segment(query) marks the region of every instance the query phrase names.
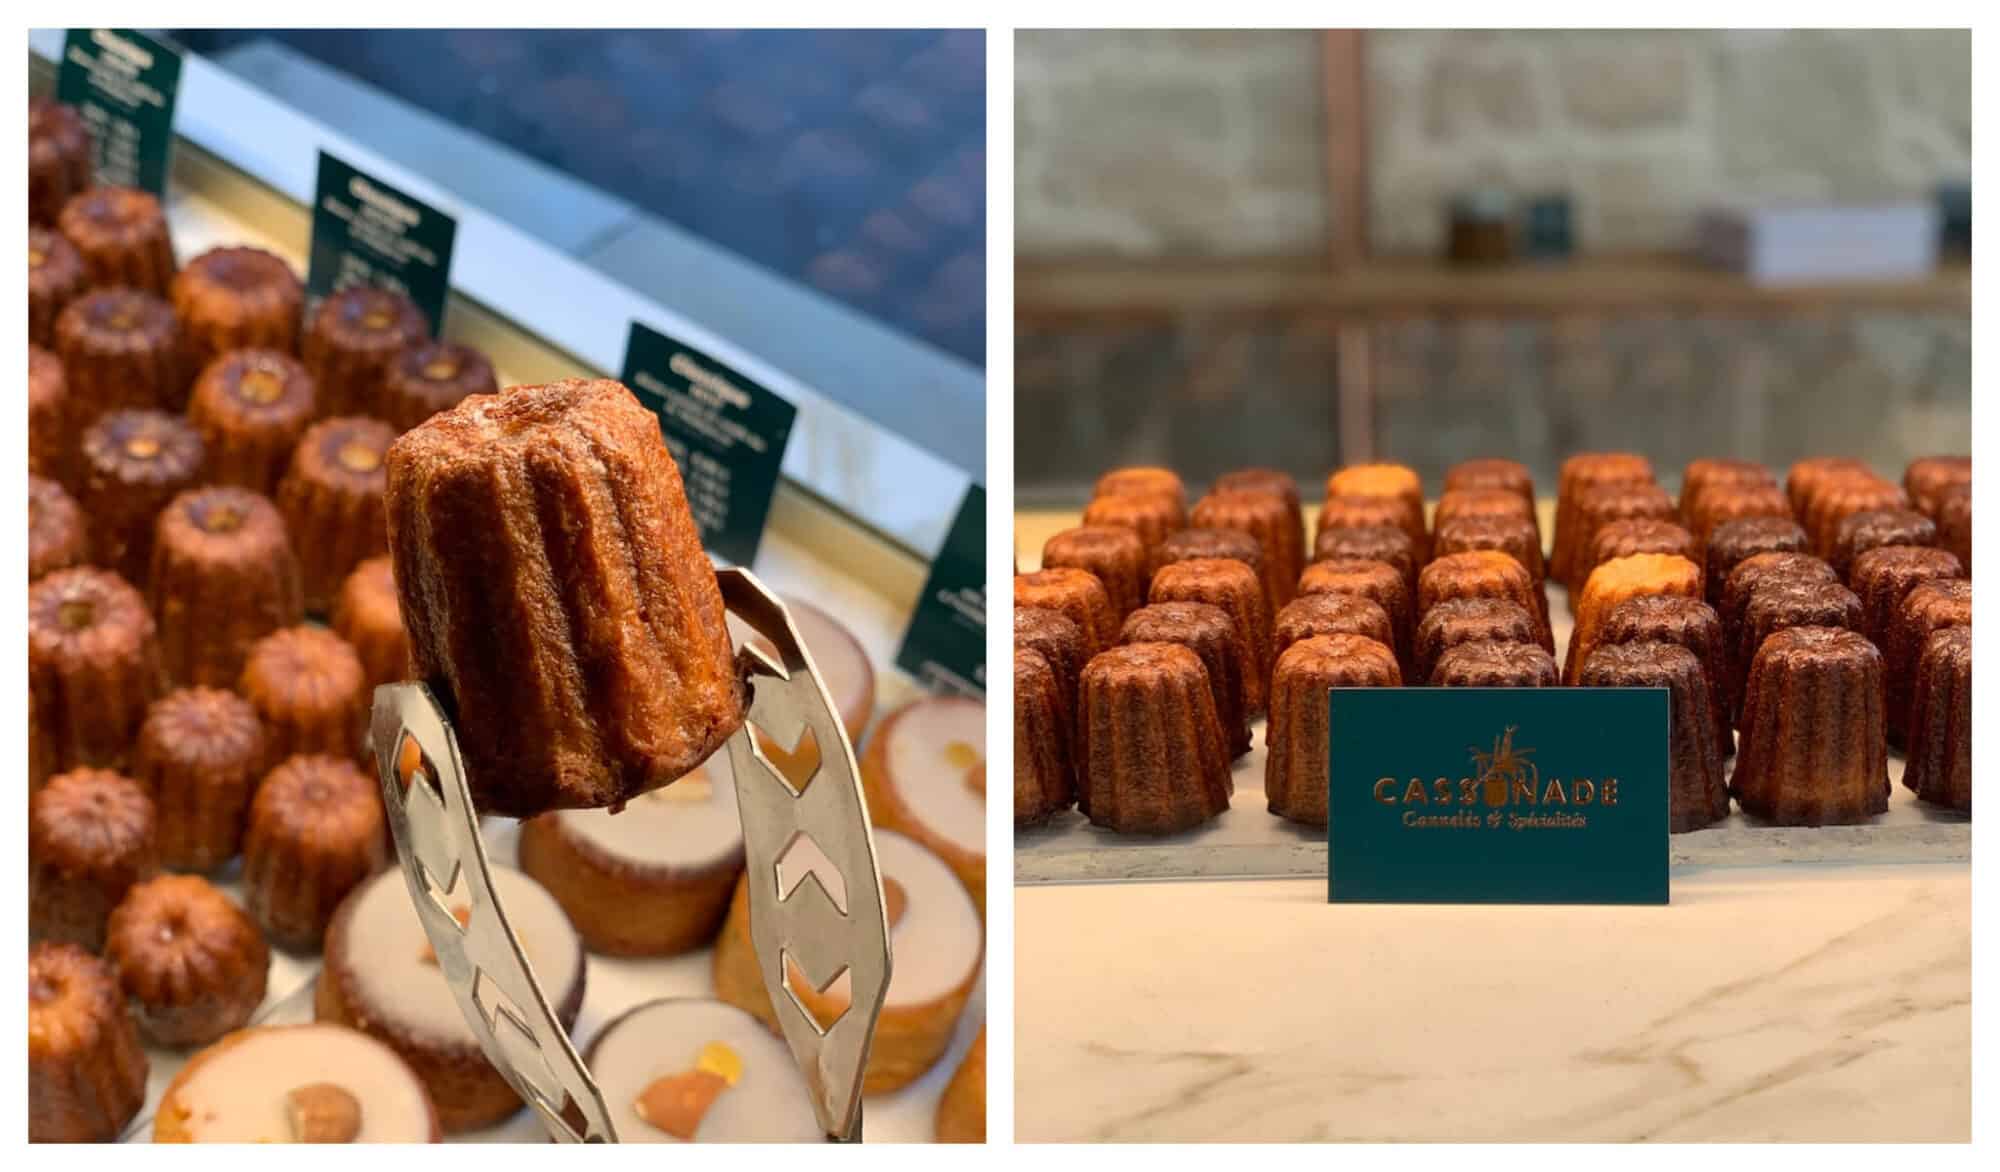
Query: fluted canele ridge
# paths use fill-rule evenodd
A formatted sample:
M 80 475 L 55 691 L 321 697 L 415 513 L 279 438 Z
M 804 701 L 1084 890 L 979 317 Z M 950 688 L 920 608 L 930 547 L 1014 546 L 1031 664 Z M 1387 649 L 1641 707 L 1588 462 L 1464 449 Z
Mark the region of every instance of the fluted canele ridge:
M 1014 653 L 1014 825 L 1033 826 L 1075 802 L 1075 768 L 1072 753 L 1075 722 L 1062 705 L 1063 694 L 1050 663 L 1036 650 L 1016 646 Z
M 1934 546 L 1938 544 L 1936 526 L 1930 517 L 1913 509 L 1884 509 L 1858 512 L 1850 515 L 1840 522 L 1828 560 L 1843 581 L 1851 580 L 1853 563 L 1859 556 L 1873 549 L 1891 546 Z
M 268 740 L 255 710 L 248 701 L 228 690 L 196 687 L 174 691 L 151 705 L 139 733 L 132 774 L 154 796 L 158 825 L 160 862 L 169 868 L 207 872 L 222 866 L 239 853 L 251 797 L 272 763 Z
M 297 754 L 326 754 L 364 762 L 370 760 L 365 742 L 370 699 L 361 662 L 352 648 L 333 631 L 303 624 L 276 630 L 250 646 L 236 689 L 254 705 L 270 739 L 270 759 L 277 762 Z
M 211 482 L 236 485 L 264 494 L 273 494 L 292 459 L 295 448 L 317 411 L 317 387 L 303 365 L 287 354 L 266 348 L 233 351 L 211 362 L 196 380 L 187 412 L 207 448 L 206 471 Z
M 1115 642 L 1120 619 L 1101 580 L 1087 570 L 1059 566 L 1016 575 L 1014 579 L 1014 606 L 1054 610 L 1069 618 L 1084 636 L 1088 654 L 1094 654 Z
M 1144 544 L 1133 530 L 1115 526 L 1078 526 L 1052 535 L 1044 544 L 1041 561 L 1043 569 L 1077 569 L 1093 574 L 1104 588 L 1115 615 L 1119 620 L 1144 604 L 1150 576 L 1149 558 Z
M 1179 645 L 1139 643 L 1114 648 L 1093 658 L 1083 673 L 1080 698 L 1082 763 L 1078 803 L 1094 824 L 1129 834 L 1167 834 L 1199 825 L 1227 809 L 1233 785 L 1206 671 L 1195 653 Z
M 1245 754 L 1251 747 L 1247 677 L 1256 670 L 1252 652 L 1231 616 L 1220 607 L 1198 602 L 1164 602 L 1145 606 L 1129 616 L 1120 632 L 1119 644 L 1168 643 L 1186 647 L 1201 659 L 1211 685 L 1220 731 L 1232 758 Z
M 159 623 L 163 659 L 170 677 L 178 683 L 228 688 L 236 683 L 251 646 L 267 633 L 302 622 L 305 608 L 300 567 L 277 507 L 258 494 L 233 486 L 211 486 L 182 493 L 158 516 L 148 594 Z
M 1969 625 L 1933 630 L 1926 639 L 1917 662 L 1910 715 L 1905 785 L 1922 800 L 1970 814 L 1972 805 L 1971 741 L 1972 636 Z
M 28 587 L 29 687 L 35 724 L 32 734 L 51 752 L 56 770 L 86 766 L 122 768 L 148 705 L 164 686 L 154 621 L 138 591 L 112 572 L 88 567 L 78 567 L 52 572 Z
M 1412 656 L 1416 666 L 1416 674 L 1405 682 L 1415 685 L 1430 684 L 1439 661 L 1448 650 L 1461 644 L 1483 642 L 1517 642 L 1540 644 L 1541 629 L 1538 619 L 1513 600 L 1499 597 L 1466 597 L 1445 600 L 1430 608 L 1417 625 Z
M 1665 687 L 1670 695 L 1669 780 L 1670 802 L 1670 832 L 1679 833 L 1698 829 L 1726 817 L 1729 803 L 1721 752 L 1714 736 L 1713 709 L 1706 675 L 1696 657 L 1684 647 L 1663 642 L 1601 643 L 1581 665 L 1578 683 L 1584 687 Z
M 1430 683 L 1442 687 L 1557 687 L 1560 682 L 1558 669 L 1552 656 L 1534 642 L 1467 642 L 1450 648 L 1441 655 Z
M 1637 554 L 1605 562 L 1591 571 L 1576 606 L 1576 623 L 1568 645 L 1563 677 L 1566 683 L 1574 683 L 1580 666 L 1600 640 L 1599 630 L 1606 614 L 1621 601 L 1644 595 L 1670 594 L 1698 599 L 1703 585 L 1698 567 L 1686 558 L 1665 554 Z
M 1972 624 L 1972 585 L 1965 579 L 1937 579 L 1917 584 L 1904 598 L 1889 632 L 1886 644 L 1880 646 L 1884 656 L 1887 690 L 1889 732 L 1892 746 L 1903 746 L 1912 723 L 1912 697 L 1920 658 L 1930 635 L 1938 630 Z
M 1013 646 L 1038 651 L 1052 668 L 1060 694 L 1062 710 L 1073 724 L 1077 708 L 1077 690 L 1082 670 L 1092 653 L 1085 635 L 1075 622 L 1061 612 L 1049 609 L 1016 605 L 1013 612 Z
M 415 304 L 400 293 L 357 284 L 327 297 L 312 316 L 300 345 L 301 357 L 316 383 L 320 416 L 376 415 L 382 406 L 380 399 L 388 366 L 400 352 L 429 338 L 429 324 Z
M 1731 571 L 1744 560 L 1762 553 L 1804 553 L 1808 543 L 1804 530 L 1787 515 L 1742 518 L 1721 522 L 1709 531 L 1704 547 L 1705 598 L 1709 605 L 1720 610 L 1724 585 Z
M 1556 567 L 1557 576 L 1573 594 L 1582 589 L 1594 568 L 1591 559 L 1597 532 L 1611 522 L 1625 520 L 1650 520 L 1673 521 L 1677 516 L 1673 499 L 1657 483 L 1618 483 L 1582 487 L 1575 493 L 1570 515 L 1573 542 L 1567 550 L 1566 559 Z
M 223 353 L 246 348 L 260 348 L 289 353 L 296 349 L 305 295 L 299 279 L 284 260 L 260 248 L 236 246 L 211 249 L 191 261 L 171 282 L 170 298 L 185 333 L 192 362 L 197 370 Z
M 1419 568 L 1415 544 L 1404 530 L 1394 525 L 1358 525 L 1322 528 L 1315 540 L 1313 560 L 1370 560 L 1389 563 L 1404 577 L 1409 597 L 1415 598 Z
M 1719 754 L 1725 758 L 1735 753 L 1732 726 L 1722 690 L 1729 658 L 1720 619 L 1712 607 L 1697 599 L 1671 595 L 1651 595 L 1629 599 L 1612 607 L 1606 615 L 1599 634 L 1599 646 L 1630 643 L 1670 643 L 1687 649 L 1703 670 L 1710 701 L 1710 724 Z
M 1833 628 L 1797 627 L 1778 632 L 1762 644 L 1751 667 L 1744 706 L 1738 766 L 1732 780 L 1732 790 L 1745 812 L 1781 825 L 1817 825 L 1859 822 L 1887 810 L 1888 796 L 1883 662 L 1880 652 L 1861 633 Z
M 1420 575 L 1416 613 L 1418 621 L 1434 607 L 1446 601 L 1462 598 L 1498 598 L 1513 602 L 1536 618 L 1536 642 L 1553 654 L 1554 644 L 1552 632 L 1542 620 L 1535 584 L 1526 568 L 1512 556 L 1497 550 L 1475 550 L 1440 557 L 1426 565 Z
M 1888 546 L 1872 550 L 1856 558 L 1850 577 L 1851 587 L 1863 602 L 1863 632 L 1880 647 L 1886 647 L 1904 597 L 1922 582 L 1965 577 L 1964 570 L 1956 556 L 1945 550 L 1927 547 Z
M 1274 611 L 1290 601 L 1296 594 L 1298 576 L 1304 564 L 1304 532 L 1296 505 L 1274 491 L 1220 490 L 1207 494 L 1196 502 L 1189 517 L 1193 526 L 1230 529 L 1247 533 L 1259 542 L 1262 558 L 1260 577 L 1265 591 L 1267 607 Z
M 1273 677 L 1267 738 L 1265 787 L 1270 813 L 1306 825 L 1325 826 L 1328 818 L 1329 691 L 1337 687 L 1396 687 L 1403 682 L 1392 651 L 1379 641 L 1356 635 L 1336 634 L 1310 637 L 1294 644 L 1279 658 Z
M 1251 714 L 1263 711 L 1271 664 L 1271 616 L 1265 605 L 1263 585 L 1244 563 L 1226 559 L 1198 559 L 1165 566 L 1154 576 L 1148 602 L 1196 602 L 1218 607 L 1230 616 L 1249 652 L 1252 672 L 1246 679 L 1245 698 Z

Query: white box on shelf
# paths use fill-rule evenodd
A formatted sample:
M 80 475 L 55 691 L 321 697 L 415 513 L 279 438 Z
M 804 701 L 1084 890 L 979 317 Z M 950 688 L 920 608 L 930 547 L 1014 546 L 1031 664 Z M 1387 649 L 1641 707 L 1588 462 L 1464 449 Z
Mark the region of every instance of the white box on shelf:
M 1722 206 L 1705 211 L 1699 219 L 1696 251 L 1705 262 L 1737 272 L 1760 285 L 1916 279 L 1934 270 L 1938 262 L 1940 224 L 1934 202 L 1912 200 L 1856 205 L 1787 204 Z

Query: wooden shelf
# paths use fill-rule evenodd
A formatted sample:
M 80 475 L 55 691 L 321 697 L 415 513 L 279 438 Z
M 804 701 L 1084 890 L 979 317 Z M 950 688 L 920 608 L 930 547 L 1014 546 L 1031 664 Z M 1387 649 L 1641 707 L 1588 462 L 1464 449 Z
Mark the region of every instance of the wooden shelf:
M 1082 318 L 1144 319 L 1193 313 L 1270 315 L 1399 316 L 1618 314 L 1673 312 L 1794 315 L 1858 309 L 1970 313 L 1971 267 L 1957 262 L 1915 281 L 1766 287 L 1673 255 L 1598 256 L 1549 266 L 1523 262 L 1496 269 L 1459 268 L 1434 260 L 1372 260 L 1336 273 L 1318 265 L 1274 262 L 1154 263 L 1024 261 L 1016 264 L 1016 319 L 1027 323 Z

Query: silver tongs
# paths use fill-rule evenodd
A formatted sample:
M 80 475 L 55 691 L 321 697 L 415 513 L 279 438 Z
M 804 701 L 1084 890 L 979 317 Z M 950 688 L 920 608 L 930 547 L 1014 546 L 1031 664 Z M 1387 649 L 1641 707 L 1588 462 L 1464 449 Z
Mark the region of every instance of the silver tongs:
M 745 569 L 717 571 L 726 608 L 777 652 L 747 641 L 737 654 L 750 696 L 746 722 L 727 741 L 745 844 L 751 936 L 767 994 L 808 1086 L 819 1123 L 830 1140 L 854 1143 L 862 1138 L 862 1077 L 891 974 L 887 919 L 872 835 L 853 750 L 824 683 L 782 603 Z M 537 1115 L 553 1139 L 564 1142 L 617 1142 L 602 1094 L 558 1020 L 532 971 L 495 888 L 452 724 L 434 693 L 423 683 L 396 683 L 376 689 L 370 730 L 389 826 L 414 905 L 450 988 L 486 1057 Z M 802 787 L 794 787 L 764 755 L 754 734 L 760 728 L 779 744 L 795 745 L 809 729 L 819 748 L 819 765 Z M 849 973 L 850 999 L 845 1013 L 823 1028 L 793 991 L 794 973 L 822 991 Z M 821 878 L 814 870 L 782 882 L 778 864 L 802 838 L 809 838 L 839 875 Z M 406 788 L 402 766 L 408 741 L 422 757 Z M 462 927 L 450 905 L 470 899 L 470 915 Z

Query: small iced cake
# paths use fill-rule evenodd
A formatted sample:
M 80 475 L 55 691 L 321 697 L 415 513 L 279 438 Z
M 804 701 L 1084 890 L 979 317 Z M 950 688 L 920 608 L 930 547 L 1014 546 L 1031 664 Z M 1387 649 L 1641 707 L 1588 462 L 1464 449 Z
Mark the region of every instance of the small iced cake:
M 600 1087 L 620 1142 L 800 1143 L 824 1140 L 809 1100 L 809 1089 L 787 1045 L 750 1014 L 723 1002 L 701 998 L 670 998 L 640 1004 L 607 1024 L 591 1044 L 584 1060 Z
M 708 945 L 719 929 L 745 859 L 735 786 L 727 753 L 719 753 L 669 786 L 641 794 L 616 813 L 603 809 L 556 811 L 523 824 L 519 846 L 520 868 L 549 889 L 592 951 L 619 956 L 667 956 Z
M 339 1025 L 308 1024 L 240 1029 L 193 1056 L 168 1085 L 153 1122 L 154 1143 L 431 1143 L 440 1140 L 438 1115 L 423 1084 L 396 1052 L 364 1033 Z
M 876 686 L 873 666 L 860 642 L 841 622 L 823 610 L 796 597 L 786 596 L 783 602 L 828 691 L 851 743 L 858 746 L 874 710 Z M 818 763 L 818 746 L 812 742 L 786 747 L 759 732 L 759 745 L 784 775 L 799 781 L 809 776 Z M 755 642 L 769 652 L 774 649 L 732 615 L 726 620 L 736 643 Z
M 932 697 L 915 700 L 886 717 L 859 763 L 873 824 L 911 836 L 944 860 L 965 885 L 983 919 L 985 887 L 985 708 L 983 702 L 961 697 Z
M 864 1081 L 866 1095 L 892 1092 L 918 1079 L 944 1055 L 979 973 L 984 943 L 981 921 L 969 897 L 944 862 L 916 842 L 892 830 L 875 831 L 878 864 L 890 926 L 893 975 L 878 1023 Z M 778 1029 L 778 1020 L 764 988 L 750 938 L 748 888 L 739 882 L 713 959 L 716 995 Z M 843 977 L 822 993 L 803 992 L 801 999 L 821 1022 L 831 1022 L 850 997 Z M 809 983 L 801 974 L 794 987 L 805 991 Z M 842 905 L 844 892 L 835 892 L 836 906 Z
M 401 869 L 391 868 L 362 883 L 341 903 L 326 936 L 325 966 L 316 989 L 315 1006 L 317 1020 L 356 1027 L 386 1043 L 414 1069 L 436 1105 L 443 1131 L 455 1133 L 498 1124 L 522 1105 L 510 1086 L 487 1062 L 448 985 L 413 905 Z M 536 882 L 512 868 L 494 867 L 495 886 L 531 966 L 565 1029 L 573 1026 L 584 990 L 584 956 L 580 941 L 558 902 Z M 470 908 L 462 900 L 451 905 L 463 920 Z

